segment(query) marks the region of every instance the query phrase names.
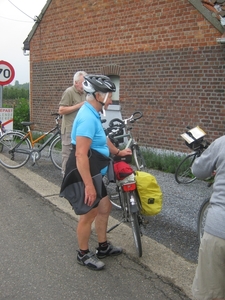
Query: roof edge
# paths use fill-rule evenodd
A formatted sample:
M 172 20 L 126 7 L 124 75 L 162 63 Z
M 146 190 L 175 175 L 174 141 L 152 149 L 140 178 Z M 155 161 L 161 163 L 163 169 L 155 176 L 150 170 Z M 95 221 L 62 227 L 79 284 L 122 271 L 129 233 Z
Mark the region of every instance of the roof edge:
M 53 0 L 47 0 L 46 4 L 44 6 L 41 11 L 41 12 L 36 18 L 35 24 L 33 26 L 27 37 L 24 41 L 23 43 L 24 45 L 23 49 L 24 51 L 28 51 L 30 50 L 30 46 L 29 44 L 33 36 L 36 31 L 36 30 L 41 22 L 44 15 L 49 6 L 52 1 Z
M 218 21 L 208 9 L 204 7 L 201 0 L 188 0 L 202 15 L 217 29 L 220 33 L 224 33 L 225 28 L 221 25 L 220 21 Z

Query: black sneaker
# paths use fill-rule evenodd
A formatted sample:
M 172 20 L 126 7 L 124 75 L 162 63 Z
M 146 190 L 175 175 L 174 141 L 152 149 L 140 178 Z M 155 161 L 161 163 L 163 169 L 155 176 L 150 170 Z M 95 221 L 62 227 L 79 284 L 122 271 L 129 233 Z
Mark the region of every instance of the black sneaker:
M 82 265 L 87 267 L 88 268 L 92 270 L 100 270 L 104 268 L 105 264 L 99 260 L 93 252 L 89 252 L 83 256 L 80 256 L 79 251 L 77 257 L 77 262 Z
M 114 256 L 122 254 L 123 251 L 121 247 L 115 247 L 109 243 L 108 242 L 108 246 L 106 250 L 103 250 L 98 247 L 96 250 L 96 254 L 99 259 L 106 258 L 104 257 L 110 256 Z

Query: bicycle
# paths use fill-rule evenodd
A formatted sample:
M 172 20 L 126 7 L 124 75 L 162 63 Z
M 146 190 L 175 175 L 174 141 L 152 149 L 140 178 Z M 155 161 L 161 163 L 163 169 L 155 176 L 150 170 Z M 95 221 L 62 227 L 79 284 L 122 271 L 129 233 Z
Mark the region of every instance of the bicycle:
M 210 198 L 206 198 L 201 205 L 199 210 L 197 224 L 197 229 L 199 242 L 200 242 L 204 232 L 205 223 L 208 210 L 209 209 L 211 205 L 210 202 Z
M 6 131 L 6 130 L 3 124 L 2 125 L 2 121 L 0 121 L 0 139 Z M 0 144 L 0 152 L 4 151 L 3 150 L 3 145 Z
M 34 124 L 33 122 L 20 122 L 23 126 L 27 127 L 27 131 L 25 134 L 23 131 L 15 130 L 10 131 L 4 134 L 0 139 L 0 146 L 3 150 L 0 153 L 0 163 L 4 166 L 8 168 L 13 169 L 19 168 L 26 164 L 31 157 L 33 162 L 32 165 L 33 165 L 40 159 L 42 150 L 49 144 L 48 156 L 50 156 L 52 162 L 57 168 L 61 170 L 61 148 L 61 133 L 60 129 L 59 120 L 61 117 L 58 113 L 54 113 L 53 116 L 57 116 L 55 118 L 56 126 L 46 133 L 43 134 L 37 138 L 33 140 L 33 135 L 30 126 Z M 36 148 L 34 148 L 34 145 L 49 135 L 50 136 L 43 144 Z
M 106 134 L 112 143 L 117 147 L 119 147 L 119 145 L 124 143 L 124 139 L 128 140 L 125 146 L 125 148 L 131 148 L 134 160 L 137 170 L 141 170 L 147 167 L 144 158 L 142 154 L 139 146 L 137 142 L 134 138 L 131 131 L 133 127 L 130 127 L 130 124 L 135 123 L 138 119 L 142 118 L 143 114 L 141 112 L 137 111 L 136 110 L 129 118 L 125 119 L 122 120 L 117 118 L 113 119 L 109 122 L 109 126 L 105 131 Z
M 143 234 L 141 229 L 145 227 L 146 223 L 141 213 L 141 203 L 138 194 L 135 179 L 133 174 L 122 180 L 116 180 L 116 192 L 114 195 L 110 193 L 109 188 L 109 183 L 106 177 L 105 181 L 110 199 L 112 205 L 122 211 L 122 220 L 117 224 L 110 228 L 107 232 L 109 232 L 118 226 L 122 223 L 126 222 L 131 224 L 136 250 L 139 257 L 143 256 L 142 255 L 142 248 L 141 237 Z M 122 144 L 124 145 L 124 139 L 127 139 L 127 144 L 126 142 L 125 148 L 131 148 L 137 170 L 143 169 L 146 165 L 145 161 L 138 144 L 135 140 L 131 132 L 132 128 L 128 125 L 135 122 L 143 116 L 142 113 L 137 111 L 132 114 L 129 118 L 123 120 L 117 119 L 112 119 L 109 123 L 109 127 L 104 131 L 113 144 L 117 147 Z M 123 160 L 123 157 L 114 157 L 115 161 L 119 160 Z
M 189 143 L 185 141 L 185 143 L 191 150 L 195 151 L 191 153 L 186 156 L 180 163 L 177 168 L 175 172 L 175 179 L 177 183 L 181 184 L 189 184 L 196 180 L 196 177 L 192 174 L 191 169 L 193 163 L 196 158 L 196 157 L 200 156 L 205 149 L 207 149 L 210 144 L 207 140 L 202 137 L 199 139 L 195 139 L 192 134 L 188 131 L 185 133 L 188 134 L 192 139 L 193 137 L 194 141 L 195 142 Z M 190 129 L 190 126 L 186 128 Z
M 205 223 L 208 210 L 211 206 L 210 202 L 210 198 L 206 198 L 201 205 L 198 214 L 197 225 L 197 229 L 199 242 L 200 242 L 204 232 Z M 216 171 L 214 171 L 211 177 L 210 177 L 206 179 L 207 182 L 207 186 L 210 187 L 212 186 L 214 182 L 214 178 L 216 173 Z

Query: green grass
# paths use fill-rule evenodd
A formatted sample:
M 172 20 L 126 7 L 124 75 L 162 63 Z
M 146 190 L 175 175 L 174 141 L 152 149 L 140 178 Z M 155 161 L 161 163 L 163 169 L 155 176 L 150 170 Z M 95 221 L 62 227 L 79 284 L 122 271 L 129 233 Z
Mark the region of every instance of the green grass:
M 157 153 L 153 151 L 149 150 L 148 150 L 143 151 L 142 149 L 142 153 L 144 157 L 147 167 L 147 168 L 152 169 L 154 169 L 169 173 L 175 173 L 176 170 L 180 162 L 184 159 L 185 155 L 165 154 L 161 153 Z

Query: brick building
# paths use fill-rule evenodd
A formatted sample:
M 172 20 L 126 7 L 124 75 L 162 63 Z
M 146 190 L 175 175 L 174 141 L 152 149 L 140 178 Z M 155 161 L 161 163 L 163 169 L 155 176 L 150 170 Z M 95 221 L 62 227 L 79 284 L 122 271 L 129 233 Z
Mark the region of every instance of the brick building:
M 215 139 L 224 133 L 225 121 L 225 109 L 224 66 L 225 52 L 223 43 L 218 42 L 224 29 L 220 22 L 211 11 L 204 7 L 200 0 L 96 0 L 75 1 L 67 0 L 48 0 L 24 44 L 24 51 L 30 50 L 30 85 L 31 119 L 38 124 L 40 130 L 50 128 L 54 121 L 49 113 L 58 111 L 58 104 L 65 89 L 71 85 L 74 72 L 78 70 L 84 70 L 89 73 L 101 73 L 112 77 L 116 82 L 119 90 L 115 100 L 115 107 L 121 106 L 122 117 L 128 117 L 136 110 L 142 111 L 145 115 L 134 127 L 141 145 L 157 148 L 186 152 L 187 148 L 184 144 L 180 134 L 184 132 L 187 125 L 193 126 L 200 125 L 208 134 L 209 140 Z

